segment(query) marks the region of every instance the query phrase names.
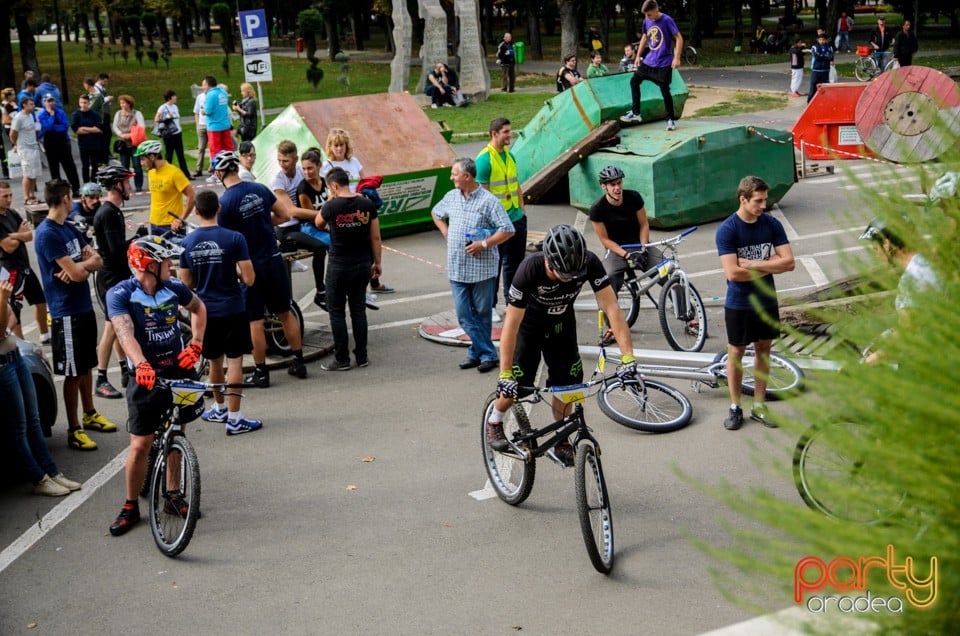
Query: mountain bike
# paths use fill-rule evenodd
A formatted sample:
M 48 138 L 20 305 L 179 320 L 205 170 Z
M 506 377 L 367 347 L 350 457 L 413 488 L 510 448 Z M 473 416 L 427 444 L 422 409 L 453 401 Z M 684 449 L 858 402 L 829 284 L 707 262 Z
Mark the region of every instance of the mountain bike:
M 871 51 L 869 47 L 865 46 L 858 46 L 856 52 L 858 57 L 854 64 L 854 74 L 858 81 L 865 82 L 871 80 L 878 76 L 883 72 L 899 68 L 899 63 L 895 58 L 891 58 L 884 66 L 881 71 L 880 64 L 880 51 Z
M 203 411 L 205 391 L 217 390 L 229 395 L 228 390 L 256 386 L 244 383 L 207 383 L 190 380 L 171 380 L 157 378 L 156 385 L 170 391 L 173 399 L 163 416 L 163 422 L 156 432 L 149 454 L 147 472 L 140 494 L 148 500 L 148 520 L 154 540 L 159 550 L 167 557 L 177 556 L 188 546 L 200 515 L 201 481 L 198 458 L 192 445 L 184 434 L 183 425 L 198 418 Z
M 657 261 L 643 272 L 630 267 L 623 272 L 624 283 L 618 293 L 618 303 L 624 311 L 627 324 L 632 328 L 639 315 L 641 297 L 645 295 L 657 310 L 661 328 L 668 343 L 673 350 L 695 352 L 701 350 L 707 337 L 706 311 L 701 297 L 680 266 L 677 247 L 687 235 L 699 229 L 695 226 L 674 237 L 660 241 L 646 244 L 627 244 L 622 246 L 627 252 L 627 263 L 635 262 L 645 251 L 648 261 Z M 655 285 L 662 285 L 658 303 L 649 291 Z
M 693 46 L 688 44 L 684 46 L 682 54 L 684 63 L 690 66 L 696 65 L 698 58 L 698 53 L 697 49 Z

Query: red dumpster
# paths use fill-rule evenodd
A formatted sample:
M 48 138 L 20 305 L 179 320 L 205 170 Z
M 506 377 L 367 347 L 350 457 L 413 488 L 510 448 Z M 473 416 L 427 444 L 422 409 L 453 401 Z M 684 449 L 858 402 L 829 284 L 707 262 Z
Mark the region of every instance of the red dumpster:
M 865 146 L 856 126 L 856 108 L 861 95 L 868 85 L 864 83 L 826 83 L 819 85 L 817 92 L 792 128 L 795 147 L 801 150 L 808 159 L 817 160 L 872 158 L 876 155 Z

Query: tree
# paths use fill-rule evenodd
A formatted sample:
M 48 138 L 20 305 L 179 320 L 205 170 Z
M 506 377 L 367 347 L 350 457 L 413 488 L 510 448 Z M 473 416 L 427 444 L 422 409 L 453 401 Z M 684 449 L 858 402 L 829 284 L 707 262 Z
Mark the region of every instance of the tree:
M 557 0 L 558 9 L 560 17 L 561 33 L 561 43 L 560 47 L 561 59 L 568 55 L 577 53 L 578 44 L 577 13 L 577 2 L 574 0 Z
M 236 51 L 233 24 L 234 13 L 229 4 L 219 2 L 211 5 L 210 10 L 214 20 L 220 28 L 223 49 L 226 54 L 235 53 Z
M 319 11 L 315 9 L 309 9 L 299 13 L 298 18 L 299 30 L 300 34 L 304 39 L 307 60 L 314 58 L 317 48 L 317 36 L 322 33 L 324 26 L 324 21 Z
M 12 41 L 10 35 L 10 29 L 4 28 L 0 30 L 0 85 L 5 86 L 19 86 L 16 82 L 13 61 Z M 0 23 L 5 25 L 10 24 L 11 20 L 10 4 L 6 3 L 0 3 Z
M 541 22 L 540 3 L 536 0 L 526 0 L 525 4 L 527 21 L 527 32 L 526 55 L 533 60 L 542 60 L 543 56 L 541 35 Z
M 20 45 L 20 55 L 23 70 L 33 70 L 36 76 L 39 77 L 40 71 L 36 48 L 36 42 L 30 27 L 33 6 L 30 0 L 16 0 L 13 6 L 14 21 L 17 29 Z M 14 85 L 19 86 L 18 82 Z

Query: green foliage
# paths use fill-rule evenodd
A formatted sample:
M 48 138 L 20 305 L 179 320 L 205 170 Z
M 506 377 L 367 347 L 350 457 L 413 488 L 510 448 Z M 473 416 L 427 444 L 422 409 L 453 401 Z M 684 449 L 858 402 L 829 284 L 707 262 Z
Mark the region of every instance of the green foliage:
M 322 14 L 316 9 L 308 9 L 298 13 L 298 24 L 301 36 L 305 39 L 306 57 L 311 61 L 315 56 L 317 45 L 317 36 L 321 34 L 324 28 L 324 24 Z
M 135 56 L 140 66 L 142 67 L 142 63 L 144 55 L 142 48 L 138 47 L 137 47 L 135 51 Z
M 233 10 L 229 4 L 222 2 L 218 2 L 210 6 L 210 10 L 214 20 L 220 28 L 223 49 L 226 54 L 234 52 Z M 224 71 L 228 68 L 229 62 L 225 58 L 224 63 Z
M 310 58 L 311 66 L 307 69 L 306 74 L 308 80 L 313 86 L 315 91 L 317 90 L 320 82 L 324 78 L 324 73 L 323 69 L 319 67 L 319 59 L 314 56 Z
M 809 393 L 789 406 L 797 413 L 781 422 L 790 435 L 778 454 L 758 456 L 758 462 L 773 480 L 791 479 L 792 442 L 811 425 L 825 426 L 823 442 L 832 461 L 826 481 L 809 481 L 817 494 L 846 514 L 870 514 L 873 524 L 834 520 L 803 506 L 798 495 L 785 501 L 766 491 L 746 492 L 732 484 L 703 486 L 740 516 L 753 522 L 732 524 L 726 529 L 733 540 L 733 548 L 700 547 L 724 564 L 714 572 L 717 583 L 735 601 L 758 612 L 792 605 L 795 566 L 802 557 L 815 556 L 828 563 L 836 557 L 884 557 L 892 545 L 897 566 L 910 557 L 919 577 L 928 577 L 933 556 L 938 560 L 937 598 L 928 608 L 913 607 L 905 590 L 891 583 L 882 567 L 874 568 L 864 584 L 871 595 L 903 599 L 903 613 L 867 612 L 856 614 L 856 633 L 867 633 L 870 622 L 887 634 L 954 634 L 960 621 L 960 606 L 956 601 L 960 580 L 960 499 L 955 495 L 960 478 L 960 392 L 960 369 L 955 362 L 960 358 L 960 251 L 957 246 L 960 223 L 960 197 L 955 194 L 925 206 L 905 203 L 901 195 L 931 188 L 930 174 L 960 170 L 960 155 L 956 151 L 929 170 L 876 166 L 884 188 L 862 187 L 839 226 L 863 228 L 874 214 L 931 264 L 939 280 L 938 287 L 916 294 L 916 306 L 899 316 L 893 305 L 904 263 L 895 258 L 888 260 L 867 241 L 845 261 L 850 271 L 860 274 L 867 286 L 890 291 L 821 315 L 836 326 L 835 338 L 843 338 L 856 346 L 834 348 L 830 353 L 843 371 L 811 378 Z M 826 634 L 852 633 L 835 622 L 852 616 L 835 610 L 816 630 Z M 861 364 L 858 350 L 872 341 L 883 353 L 883 364 Z M 839 591 L 832 584 L 812 594 L 863 597 L 865 590 Z M 842 565 L 836 578 L 847 581 L 852 570 Z M 893 336 L 878 338 L 883 330 L 894 325 Z M 918 600 L 929 598 L 930 592 L 920 591 Z
M 344 87 L 349 94 L 350 86 L 349 74 L 350 68 L 349 62 L 350 58 L 346 52 L 340 51 L 335 56 L 334 60 L 340 64 L 340 75 L 338 78 L 338 83 Z

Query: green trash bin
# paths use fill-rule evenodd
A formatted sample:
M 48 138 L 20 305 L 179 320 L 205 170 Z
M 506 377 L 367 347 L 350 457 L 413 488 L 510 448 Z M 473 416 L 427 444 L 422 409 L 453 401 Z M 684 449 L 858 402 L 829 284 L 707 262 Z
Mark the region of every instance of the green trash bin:
M 524 63 L 525 59 L 525 42 L 516 42 L 514 45 L 516 62 L 518 65 Z

